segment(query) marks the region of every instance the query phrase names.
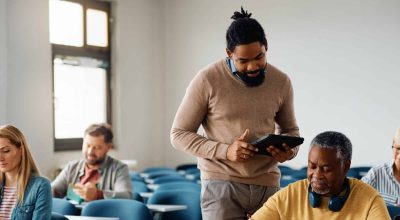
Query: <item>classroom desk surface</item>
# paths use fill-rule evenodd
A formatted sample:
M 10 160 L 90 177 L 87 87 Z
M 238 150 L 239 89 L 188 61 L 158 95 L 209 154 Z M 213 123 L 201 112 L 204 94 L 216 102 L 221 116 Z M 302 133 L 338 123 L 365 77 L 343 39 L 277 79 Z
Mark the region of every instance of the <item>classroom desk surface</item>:
M 187 206 L 185 205 L 173 205 L 155 204 L 146 204 L 146 205 L 149 209 L 150 210 L 154 212 L 165 212 L 178 211 L 187 209 Z M 84 202 L 80 204 L 78 204 L 75 202 L 71 200 L 67 200 L 69 201 L 73 204 L 74 204 L 76 208 L 81 209 L 88 203 L 86 202 Z

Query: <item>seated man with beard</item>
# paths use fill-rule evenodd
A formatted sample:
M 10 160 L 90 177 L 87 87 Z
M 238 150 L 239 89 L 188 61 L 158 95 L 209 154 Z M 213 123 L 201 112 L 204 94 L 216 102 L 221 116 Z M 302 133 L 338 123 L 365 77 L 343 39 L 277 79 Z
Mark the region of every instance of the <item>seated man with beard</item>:
M 308 178 L 304 180 L 300 180 L 280 190 L 265 202 L 263 206 L 252 215 L 251 219 L 255 220 L 295 219 L 341 219 L 362 219 L 377 220 L 390 219 L 385 203 L 378 193 L 369 185 L 359 180 L 346 178 L 346 175 L 351 165 L 352 149 L 352 145 L 349 139 L 343 134 L 336 132 L 329 131 L 317 135 L 311 142 L 308 158 Z
M 127 165 L 107 155 L 108 151 L 112 148 L 112 142 L 113 134 L 108 124 L 93 124 L 86 129 L 84 135 L 82 150 L 84 158 L 80 160 L 68 163 L 66 166 L 51 184 L 53 196 L 61 198 L 67 196 L 68 187 L 72 187 L 73 192 L 79 196 L 85 201 L 91 201 L 106 198 L 125 198 L 130 199 L 132 196 L 132 189 Z

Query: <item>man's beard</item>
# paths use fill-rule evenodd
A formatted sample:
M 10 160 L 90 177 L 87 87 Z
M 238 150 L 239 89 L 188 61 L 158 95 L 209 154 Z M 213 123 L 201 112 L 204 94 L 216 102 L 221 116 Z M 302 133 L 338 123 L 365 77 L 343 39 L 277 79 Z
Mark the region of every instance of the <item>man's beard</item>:
M 86 163 L 90 165 L 98 165 L 102 163 L 105 159 L 105 157 L 93 160 L 89 160 L 86 156 Z
M 324 181 L 315 180 L 311 180 L 311 187 L 313 191 L 321 195 L 325 195 L 329 193 L 330 191 L 330 186 Z M 313 187 L 313 184 L 316 183 L 317 181 L 320 185 L 321 183 L 326 186 L 324 189 L 319 189 L 315 187 Z
M 252 71 L 242 72 L 237 71 L 233 73 L 238 77 L 238 78 L 244 82 L 247 87 L 256 87 L 260 85 L 264 82 L 265 76 L 265 67 L 262 68 L 257 70 Z M 257 73 L 259 74 L 255 77 L 250 77 L 246 74 L 254 74 Z

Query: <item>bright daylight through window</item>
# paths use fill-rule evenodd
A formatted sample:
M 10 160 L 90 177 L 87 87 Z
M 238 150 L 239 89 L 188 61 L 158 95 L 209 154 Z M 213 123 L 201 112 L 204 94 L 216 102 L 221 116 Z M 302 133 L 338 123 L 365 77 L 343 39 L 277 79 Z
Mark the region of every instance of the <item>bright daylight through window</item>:
M 110 3 L 102 1 L 90 0 L 49 0 L 49 12 L 50 42 L 52 46 L 53 78 L 53 89 L 54 129 L 55 151 L 60 150 L 81 149 L 82 137 L 85 128 L 93 123 L 110 122 L 111 109 L 110 68 L 110 42 L 109 23 Z

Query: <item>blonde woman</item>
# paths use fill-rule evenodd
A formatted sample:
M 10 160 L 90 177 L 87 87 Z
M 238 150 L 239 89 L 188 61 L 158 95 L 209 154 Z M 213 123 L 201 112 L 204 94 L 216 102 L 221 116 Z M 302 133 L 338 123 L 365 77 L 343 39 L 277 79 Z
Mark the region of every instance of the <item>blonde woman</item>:
M 40 176 L 39 171 L 32 157 L 26 140 L 23 134 L 15 127 L 11 125 L 0 126 L 0 214 L 0 220 L 10 219 L 15 220 L 35 219 L 46 220 L 51 220 L 52 197 L 50 183 L 46 178 Z

